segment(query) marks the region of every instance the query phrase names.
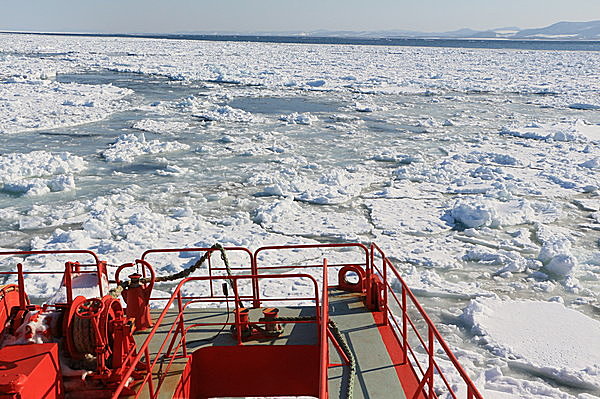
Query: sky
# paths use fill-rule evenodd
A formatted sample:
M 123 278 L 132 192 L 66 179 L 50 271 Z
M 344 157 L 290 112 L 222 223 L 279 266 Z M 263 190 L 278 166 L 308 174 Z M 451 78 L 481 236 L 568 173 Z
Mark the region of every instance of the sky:
M 59 32 L 137 33 L 169 33 L 198 31 L 209 32 L 311 31 L 320 29 L 333 30 L 371 31 L 382 30 L 411 30 L 427 32 L 439 32 L 465 28 L 480 30 L 513 26 L 522 28 L 543 27 L 559 21 L 583 21 L 600 20 L 600 0 L 374 0 L 120 0 L 1 0 L 0 30 Z

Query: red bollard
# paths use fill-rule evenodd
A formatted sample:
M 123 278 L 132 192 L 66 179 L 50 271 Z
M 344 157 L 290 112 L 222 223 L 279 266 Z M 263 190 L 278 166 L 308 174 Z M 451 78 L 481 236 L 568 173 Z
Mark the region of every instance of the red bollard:
M 155 281 L 155 274 L 154 270 L 150 264 L 143 260 L 136 260 L 136 262 L 121 265 L 115 272 L 115 278 L 117 285 L 123 287 L 122 295 L 127 307 L 125 311 L 126 317 L 135 319 L 135 330 L 145 330 L 153 325 L 150 314 L 149 307 L 149 302 L 151 294 Z M 130 283 L 123 284 L 119 278 L 120 273 L 123 269 L 135 266 L 136 264 L 146 268 L 150 274 L 150 279 L 146 278 L 142 279 L 142 274 L 136 273 L 129 275 Z
M 267 335 L 279 335 L 282 331 L 282 327 L 280 324 L 276 323 L 278 315 L 279 309 L 277 308 L 266 308 L 262 310 L 265 323 L 265 331 Z
M 127 305 L 126 312 L 127 318 L 135 318 L 135 326 L 136 330 L 144 330 L 152 326 L 152 322 L 149 309 L 149 302 L 152 286 L 153 285 L 143 286 L 140 281 L 142 276 L 137 273 L 129 275 L 130 281 L 129 286 L 123 290 L 122 295 Z

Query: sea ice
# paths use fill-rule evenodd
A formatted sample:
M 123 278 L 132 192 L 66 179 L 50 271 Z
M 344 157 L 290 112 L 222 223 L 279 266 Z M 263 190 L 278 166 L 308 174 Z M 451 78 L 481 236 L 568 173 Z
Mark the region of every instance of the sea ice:
M 139 121 L 135 122 L 132 126 L 133 129 L 154 133 L 161 134 L 173 134 L 186 129 L 189 127 L 189 124 L 184 122 L 169 121 L 165 121 L 152 119 L 146 119 Z
M 176 142 L 161 142 L 158 140 L 153 140 L 147 141 L 143 133 L 139 135 L 129 134 L 125 134 L 119 137 L 116 142 L 110 145 L 108 149 L 102 151 L 102 156 L 109 162 L 133 162 L 137 156 L 148 154 L 156 154 L 170 152 L 184 151 L 190 149 L 189 145 Z
M 52 153 L 45 151 L 33 151 L 28 153 L 13 153 L 0 155 L 0 181 L 3 185 L 2 190 L 8 192 L 33 196 L 59 191 L 67 191 L 75 188 L 75 183 L 73 175 L 87 169 L 87 162 L 81 157 L 67 153 Z
M 597 338 L 600 334 L 600 323 L 593 319 L 575 310 L 566 308 L 563 304 L 552 302 L 487 299 L 477 299 L 464 309 L 462 319 L 480 339 L 483 344 L 497 355 L 506 359 L 511 367 L 549 378 L 570 386 L 600 391 L 600 342 Z
M 127 105 L 122 99 L 133 92 L 131 90 L 115 87 L 111 85 L 98 85 L 64 84 L 45 80 L 21 81 L 22 80 L 3 82 L 0 77 L 0 108 L 2 112 L 0 116 L 0 133 L 13 133 L 31 130 L 48 129 L 85 123 L 103 119 L 115 112 L 124 109 Z

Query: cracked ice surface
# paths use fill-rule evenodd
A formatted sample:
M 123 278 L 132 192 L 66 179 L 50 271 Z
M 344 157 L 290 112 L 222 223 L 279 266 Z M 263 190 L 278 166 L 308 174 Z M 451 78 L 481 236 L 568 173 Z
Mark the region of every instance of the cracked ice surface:
M 250 247 L 296 243 L 375 241 L 391 257 L 485 397 L 588 398 L 599 394 L 597 361 L 588 344 L 575 347 L 567 345 L 596 330 L 599 315 L 600 267 L 600 56 L 598 52 L 508 50 L 319 45 L 2 35 L 0 62 L 0 247 L 10 249 L 90 248 L 112 264 L 130 262 L 148 248 L 223 245 Z M 159 274 L 175 273 L 197 261 L 195 255 L 169 256 L 154 260 Z M 35 297 L 50 297 L 61 281 L 58 277 L 28 278 L 28 292 Z M 322 252 L 266 254 L 260 260 L 288 263 L 319 262 Z M 30 259 L 30 268 L 61 268 L 61 260 L 47 256 Z M 273 284 L 262 287 L 288 295 L 309 290 L 308 286 Z M 553 340 L 543 322 L 556 319 L 568 324 Z M 505 334 L 498 322 L 506 317 L 509 324 L 530 322 L 516 334 Z M 552 354 L 578 360 L 576 364 L 552 364 Z M 14 269 L 12 261 L 0 258 L 0 270 Z M 166 296 L 173 286 L 162 284 L 157 295 Z M 232 262 L 245 263 L 242 254 L 231 254 Z M 440 358 L 441 367 L 450 368 L 446 359 Z M 340 251 L 337 261 L 350 256 Z

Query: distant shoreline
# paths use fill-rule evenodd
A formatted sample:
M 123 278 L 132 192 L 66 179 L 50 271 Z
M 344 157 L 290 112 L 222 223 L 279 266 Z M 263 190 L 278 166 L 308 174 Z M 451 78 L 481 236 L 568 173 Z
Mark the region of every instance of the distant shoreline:
M 49 36 L 98 37 L 115 38 L 133 38 L 179 40 L 218 41 L 272 43 L 305 44 L 363 45 L 390 46 L 424 47 L 463 48 L 539 50 L 572 51 L 600 51 L 600 41 L 584 40 L 523 39 L 481 38 L 415 38 L 409 37 L 387 38 L 358 38 L 352 37 L 280 36 L 242 35 L 183 34 L 133 34 L 117 33 L 113 34 L 93 33 L 38 32 L 12 31 L 0 31 L 0 34 L 11 34 Z

